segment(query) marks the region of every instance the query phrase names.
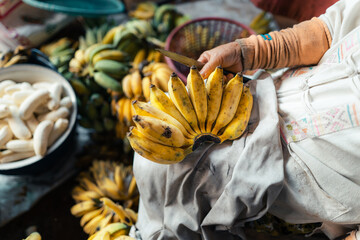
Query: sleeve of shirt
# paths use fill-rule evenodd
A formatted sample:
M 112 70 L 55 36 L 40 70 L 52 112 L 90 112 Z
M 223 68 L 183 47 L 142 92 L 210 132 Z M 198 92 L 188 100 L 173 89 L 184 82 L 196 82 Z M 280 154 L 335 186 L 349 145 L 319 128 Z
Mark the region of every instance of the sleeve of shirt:
M 360 26 L 360 1 L 356 0 L 357 1 L 351 0 L 341 0 L 327 9 L 326 12 L 319 17 L 327 26 L 330 34 L 332 38 L 332 44 L 335 44 L 345 36 L 357 27 Z

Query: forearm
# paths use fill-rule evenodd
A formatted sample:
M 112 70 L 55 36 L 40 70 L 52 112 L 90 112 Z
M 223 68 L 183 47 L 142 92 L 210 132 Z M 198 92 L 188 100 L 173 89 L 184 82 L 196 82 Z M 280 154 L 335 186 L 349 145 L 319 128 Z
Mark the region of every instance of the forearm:
M 249 38 L 241 39 L 237 40 L 241 47 L 241 55 L 244 70 L 261 69 L 270 69 L 296 66 L 303 65 L 310 65 L 317 64 L 323 55 L 329 48 L 331 44 L 331 37 L 328 29 L 324 22 L 317 18 L 312 19 L 301 23 L 294 26 L 294 27 L 279 31 L 275 31 L 265 35 L 250 36 Z

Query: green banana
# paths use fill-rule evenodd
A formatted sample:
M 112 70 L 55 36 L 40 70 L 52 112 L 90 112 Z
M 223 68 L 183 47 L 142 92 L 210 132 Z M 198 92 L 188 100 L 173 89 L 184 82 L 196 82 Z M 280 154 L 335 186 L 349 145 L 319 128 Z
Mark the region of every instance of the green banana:
M 121 91 L 122 89 L 122 87 L 120 83 L 115 79 L 104 72 L 100 72 L 102 71 L 98 72 L 95 72 L 94 74 L 94 78 L 97 83 L 104 88 L 109 89 L 116 91 Z
M 114 60 L 110 60 L 104 59 L 106 60 L 101 60 L 95 63 L 94 68 L 95 70 L 104 72 L 112 76 L 117 77 L 121 77 L 128 73 L 129 68 L 123 63 Z
M 110 49 L 114 49 L 114 46 L 111 44 L 100 44 L 100 45 L 94 48 L 90 51 L 89 56 L 88 62 L 91 63 L 92 63 L 92 61 L 95 55 L 104 50 Z
M 176 11 L 175 8 L 175 6 L 171 4 L 166 4 L 162 5 L 156 9 L 153 21 L 154 21 L 154 26 L 157 28 L 162 21 L 165 14 L 167 12 L 172 11 L 170 12 Z
M 70 83 L 73 88 L 77 94 L 82 95 L 87 95 L 91 92 L 89 90 L 81 80 L 77 79 L 70 79 Z

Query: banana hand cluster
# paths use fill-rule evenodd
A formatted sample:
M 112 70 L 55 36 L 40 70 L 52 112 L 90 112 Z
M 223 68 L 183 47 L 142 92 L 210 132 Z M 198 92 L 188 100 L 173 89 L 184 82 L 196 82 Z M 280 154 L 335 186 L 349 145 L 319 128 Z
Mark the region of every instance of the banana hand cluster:
M 153 62 L 148 65 L 144 67 L 141 72 L 139 69 L 135 69 L 130 73 L 123 78 L 122 82 L 122 86 L 123 92 L 126 97 L 131 98 L 139 99 L 143 98 L 148 102 L 150 98 L 150 85 L 153 84 L 161 89 L 166 92 L 168 91 L 168 83 L 172 70 L 166 63 Z
M 43 238 L 41 236 L 38 232 L 34 232 L 30 234 L 25 240 L 40 240 Z
M 0 68 L 4 68 L 18 63 L 22 63 L 28 61 L 29 57 L 30 57 L 31 51 L 30 49 L 27 49 L 23 46 L 19 45 L 14 51 L 10 51 L 2 53 L 0 53 Z
M 68 38 L 64 37 L 63 38 L 45 45 L 41 46 L 40 50 L 49 57 L 50 62 L 58 69 L 59 73 L 63 74 L 65 77 L 69 77 L 69 63 L 70 61 L 73 57 L 76 49 L 78 45 L 78 43 Z
M 221 143 L 227 140 L 233 140 L 238 138 L 242 135 L 246 128 L 251 114 L 253 99 L 248 87 L 243 85 L 242 78 L 239 74 L 235 75 L 230 81 L 225 84 L 223 78 L 223 71 L 221 67 L 217 67 L 211 74 L 205 83 L 195 66 L 191 67 L 187 80 L 187 86 L 181 81 L 175 73 L 172 74 L 168 83 L 168 96 L 160 89 L 153 84 L 150 89 L 150 103 L 135 101 L 133 103 L 134 113 L 133 120 L 136 126 L 131 128 L 127 136 L 132 147 L 137 153 L 154 162 L 166 164 L 175 163 L 183 160 L 185 156 L 191 152 L 204 142 L 209 141 L 217 143 Z
M 123 223 L 130 226 L 137 221 L 137 213 L 133 209 L 137 209 L 139 197 L 134 176 L 132 174 L 132 170 L 131 166 L 125 167 L 121 164 L 108 161 L 94 161 L 90 171 L 82 173 L 79 177 L 79 185 L 73 189 L 72 196 L 77 203 L 71 208 L 71 212 L 74 216 L 81 217 L 80 224 L 86 233 L 93 234 L 109 225 L 111 223 Z M 122 235 L 127 234 L 128 230 Z

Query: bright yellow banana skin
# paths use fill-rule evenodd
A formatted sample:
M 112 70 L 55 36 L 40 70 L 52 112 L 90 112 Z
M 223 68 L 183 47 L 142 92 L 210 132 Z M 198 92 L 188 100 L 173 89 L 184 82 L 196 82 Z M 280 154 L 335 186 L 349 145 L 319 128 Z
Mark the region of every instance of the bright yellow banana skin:
M 189 97 L 188 93 L 184 84 L 175 73 L 173 73 L 170 78 L 168 85 L 170 99 L 171 99 L 177 108 L 183 116 L 191 126 L 196 133 L 201 133 L 200 129 L 199 128 L 196 113 Z
M 30 234 L 25 240 L 41 240 L 42 239 L 40 234 L 38 232 L 34 232 Z
M 206 130 L 207 132 L 211 132 L 212 127 L 218 115 L 220 109 L 223 91 L 223 70 L 221 67 L 217 67 L 210 75 L 207 80 L 206 84 L 207 96 L 208 105 L 207 106 L 207 115 Z
M 179 111 L 175 105 L 164 92 L 154 85 L 151 85 L 150 92 L 150 99 L 151 105 L 152 105 L 156 108 L 170 115 L 175 118 L 178 122 L 180 122 L 182 126 L 186 129 L 189 134 L 195 135 L 196 133 L 194 132 L 189 124 L 183 116 Z
M 225 128 L 224 132 L 219 136 L 222 143 L 226 140 L 233 140 L 238 138 L 242 135 L 246 128 L 248 124 L 253 104 L 253 97 L 250 91 L 249 87 L 244 87 L 239 105 L 237 110 L 233 119 Z
M 211 133 L 217 135 L 220 129 L 226 126 L 233 118 L 237 109 L 240 99 L 242 92 L 243 85 L 242 81 L 242 77 L 238 74 L 236 74 L 227 84 L 224 90 L 221 106 L 219 113 L 216 120 L 214 128 L 213 128 Z
M 179 122 L 173 117 L 165 112 L 162 111 L 153 106 L 149 103 L 147 103 L 139 101 L 133 101 L 133 107 L 137 115 L 146 116 L 148 116 L 156 118 L 171 124 L 177 127 L 186 137 L 189 135 L 186 130 L 182 125 L 180 122 Z M 191 134 L 190 137 L 191 139 Z
M 139 131 L 148 138 L 153 141 L 157 143 L 169 146 L 178 147 L 188 146 L 192 144 L 191 141 L 187 141 L 187 140 L 179 129 L 175 126 L 171 124 L 156 118 L 147 116 L 134 115 L 133 120 Z
M 167 146 L 154 142 L 148 139 L 137 130 L 137 128 L 132 128 L 130 133 L 128 133 L 128 138 L 131 145 L 134 150 L 140 155 L 154 162 L 164 164 L 171 164 L 179 162 L 185 158 L 185 156 L 191 152 L 191 148 L 186 148 L 186 149 Z
M 188 74 L 187 81 L 187 86 L 189 95 L 197 116 L 198 122 L 200 126 L 201 132 L 205 132 L 205 125 L 207 114 L 207 95 L 204 80 L 195 66 L 190 67 L 190 73 Z

